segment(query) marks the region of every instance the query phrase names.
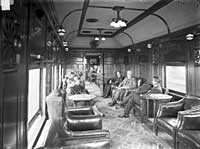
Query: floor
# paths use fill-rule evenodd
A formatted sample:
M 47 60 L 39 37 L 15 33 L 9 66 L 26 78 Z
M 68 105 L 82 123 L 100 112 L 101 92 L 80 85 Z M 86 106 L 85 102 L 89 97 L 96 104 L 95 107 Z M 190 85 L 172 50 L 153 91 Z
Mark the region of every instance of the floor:
M 148 122 L 144 124 L 141 123 L 139 118 L 138 116 L 134 117 L 132 113 L 131 114 L 129 118 L 118 118 L 119 114 L 123 113 L 123 109 L 119 107 L 109 107 L 108 104 L 111 100 L 111 98 L 104 98 L 100 96 L 101 94 L 99 87 L 97 86 L 93 83 L 86 83 L 86 87 L 89 91 L 92 95 L 93 94 L 97 95 L 97 98 L 95 100 L 97 106 L 98 106 L 99 110 L 105 114 L 105 116 L 103 119 L 103 129 L 107 129 L 110 131 L 111 137 L 111 149 L 170 149 L 174 148 L 172 146 L 173 142 L 172 137 L 163 132 L 159 132 L 159 136 L 155 136 L 155 135 L 152 130 L 152 123 Z

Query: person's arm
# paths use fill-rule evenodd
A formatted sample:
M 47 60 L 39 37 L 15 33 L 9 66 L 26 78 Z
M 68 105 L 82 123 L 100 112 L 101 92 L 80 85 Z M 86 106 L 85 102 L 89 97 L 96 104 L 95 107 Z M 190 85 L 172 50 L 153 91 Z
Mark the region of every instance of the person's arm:
M 67 83 L 68 87 L 73 87 L 75 84 L 75 82 L 69 79 L 68 78 Z
M 143 85 L 138 89 L 137 94 L 144 94 L 148 92 L 152 87 L 150 84 L 147 84 Z
M 148 93 L 151 94 L 158 94 L 162 93 L 162 90 L 158 88 L 153 87 Z
M 118 87 L 122 87 L 126 80 L 126 77 L 119 85 Z

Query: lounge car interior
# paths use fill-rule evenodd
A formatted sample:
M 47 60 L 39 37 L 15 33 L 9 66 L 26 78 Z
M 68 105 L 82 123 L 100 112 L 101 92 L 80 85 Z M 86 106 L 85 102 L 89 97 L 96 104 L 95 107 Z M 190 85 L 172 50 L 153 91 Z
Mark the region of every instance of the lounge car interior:
M 0 149 L 6 149 L 200 149 L 200 0 L 0 0 Z

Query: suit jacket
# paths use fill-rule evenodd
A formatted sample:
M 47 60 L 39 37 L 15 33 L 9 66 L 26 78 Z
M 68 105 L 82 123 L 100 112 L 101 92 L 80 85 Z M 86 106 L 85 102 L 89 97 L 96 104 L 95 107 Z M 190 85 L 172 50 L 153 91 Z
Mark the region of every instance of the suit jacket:
M 152 85 L 150 84 L 144 83 L 137 89 L 139 90 L 135 92 L 138 94 L 142 94 L 147 93 L 151 88 L 152 90 Z
M 147 93 L 157 94 L 162 93 L 162 89 L 161 86 L 156 86 L 158 87 L 154 87 Z
M 133 89 L 137 87 L 136 79 L 135 78 L 131 78 L 131 79 L 126 78 L 118 85 L 121 87 L 125 87 L 125 86 L 129 88 L 129 89 Z

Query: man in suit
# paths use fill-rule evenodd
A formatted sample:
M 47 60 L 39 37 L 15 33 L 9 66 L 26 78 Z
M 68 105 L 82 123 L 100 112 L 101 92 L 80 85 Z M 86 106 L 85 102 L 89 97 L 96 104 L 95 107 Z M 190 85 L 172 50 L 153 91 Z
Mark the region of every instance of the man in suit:
M 137 87 L 136 80 L 136 79 L 132 77 L 132 71 L 128 70 L 130 71 L 127 71 L 127 77 L 120 83 L 118 87 L 115 88 L 117 89 L 113 96 L 113 101 L 110 103 L 109 104 L 110 106 L 114 106 L 117 102 L 117 101 L 121 101 L 123 99 L 124 95 L 125 94 L 127 89 L 133 89 Z
M 152 80 L 153 88 L 152 85 L 148 84 L 145 83 L 140 86 L 139 88 L 134 91 L 133 91 L 126 97 L 124 99 L 121 104 L 121 105 L 125 105 L 124 113 L 122 113 L 124 114 L 117 116 L 121 118 L 125 118 L 129 117 L 129 114 L 131 110 L 134 105 L 134 102 L 138 101 L 136 100 L 141 100 L 142 97 L 139 95 L 147 93 L 149 94 L 150 93 L 157 94 L 162 93 L 162 87 L 161 89 L 160 79 L 156 76 L 154 76 Z

